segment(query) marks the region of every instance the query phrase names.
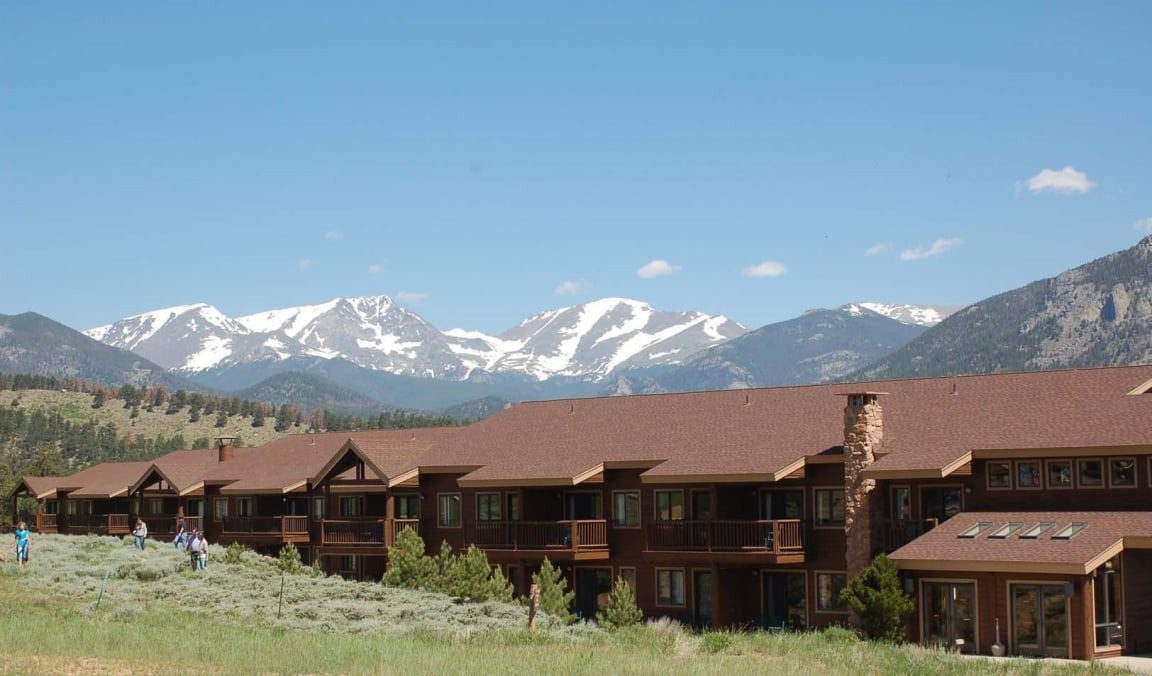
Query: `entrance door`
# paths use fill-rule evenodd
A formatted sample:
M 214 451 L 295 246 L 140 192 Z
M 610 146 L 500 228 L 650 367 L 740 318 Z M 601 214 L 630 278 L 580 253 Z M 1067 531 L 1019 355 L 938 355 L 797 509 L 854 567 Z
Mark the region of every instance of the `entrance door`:
M 1068 657 L 1068 605 L 1064 585 L 1044 585 L 1018 584 L 1012 586 L 1013 645 L 1017 654 L 1031 656 Z
M 575 568 L 575 596 L 574 601 L 576 614 L 583 619 L 591 620 L 595 618 L 597 612 L 605 606 L 612 589 L 612 570 L 608 568 Z
M 690 492 L 691 501 L 689 518 L 694 521 L 704 521 L 712 519 L 712 495 L 710 491 L 706 490 L 694 490 Z
M 924 582 L 922 587 L 923 621 L 922 635 L 924 643 L 951 649 L 959 648 L 960 652 L 974 653 L 976 649 L 975 635 L 976 595 L 975 583 L 937 582 Z
M 762 586 L 763 627 L 769 629 L 786 629 L 803 630 L 807 628 L 807 613 L 805 573 L 762 573 Z
M 761 518 L 766 520 L 789 519 L 804 519 L 804 490 L 769 490 L 761 492 Z
M 942 522 L 954 516 L 962 511 L 962 488 L 958 486 L 947 486 L 945 487 L 923 487 L 921 493 L 921 512 L 924 519 L 935 519 Z
M 695 624 L 700 627 L 712 627 L 714 622 L 713 611 L 713 601 L 715 592 L 714 585 L 714 577 L 711 571 L 694 571 L 693 578 L 694 620 Z
M 566 501 L 566 519 L 571 520 L 598 520 L 603 518 L 601 499 L 601 493 L 568 493 Z

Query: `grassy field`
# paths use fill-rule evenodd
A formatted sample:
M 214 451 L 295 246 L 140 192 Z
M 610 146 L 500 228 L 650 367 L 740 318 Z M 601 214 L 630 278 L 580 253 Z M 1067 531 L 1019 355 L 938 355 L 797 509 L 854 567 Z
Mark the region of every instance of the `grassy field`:
M 141 553 L 115 538 L 42 536 L 33 541 L 33 561 L 22 571 L 9 562 L 0 567 L 0 673 L 415 673 L 419 674 L 512 673 L 636 673 L 762 673 L 785 674 L 838 673 L 885 674 L 901 673 L 988 674 L 1116 673 L 1100 668 L 1070 668 L 1049 662 L 1020 660 L 976 661 L 956 658 L 921 648 L 871 644 L 826 634 L 694 633 L 674 624 L 658 623 L 619 632 L 605 632 L 592 625 L 560 626 L 546 624 L 535 637 L 526 633 L 524 608 L 503 604 L 457 604 L 441 596 L 335 579 L 286 575 L 283 608 L 277 604 L 281 577 L 271 560 L 246 553 L 239 563 L 223 563 L 218 548 L 206 574 L 192 574 L 183 555 L 162 544 Z M 106 574 L 109 578 L 98 609 L 95 604 Z
M 182 433 L 189 444 L 199 437 L 240 436 L 246 446 L 257 446 L 285 435 L 273 429 L 273 420 L 269 417 L 263 427 L 252 428 L 250 418 L 231 417 L 224 428 L 215 427 L 216 414 L 202 416 L 199 421 L 190 424 L 187 406 L 179 413 L 167 415 L 161 407 L 151 412 L 141 409 L 137 419 L 130 419 L 130 409 L 123 408 L 123 400 L 111 398 L 99 409 L 92 409 L 93 395 L 79 392 L 63 392 L 56 390 L 0 390 L 0 405 L 9 405 L 16 398 L 26 410 L 40 409 L 58 411 L 64 419 L 76 423 L 84 423 L 94 419 L 101 425 L 113 422 L 121 434 L 130 431 L 138 436 L 154 438 L 160 434 L 167 438 Z

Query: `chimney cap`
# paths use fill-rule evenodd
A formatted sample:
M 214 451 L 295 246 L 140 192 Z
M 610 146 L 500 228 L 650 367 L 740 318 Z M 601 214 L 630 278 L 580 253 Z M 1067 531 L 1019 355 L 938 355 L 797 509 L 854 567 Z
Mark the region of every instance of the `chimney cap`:
M 877 396 L 880 395 L 888 395 L 888 392 L 876 391 L 863 390 L 861 391 L 856 391 L 838 392 L 833 394 L 836 396 L 844 396 L 867 395 Z
M 233 436 L 220 436 L 215 438 L 215 442 L 216 440 L 218 446 L 233 445 L 233 442 L 239 437 Z

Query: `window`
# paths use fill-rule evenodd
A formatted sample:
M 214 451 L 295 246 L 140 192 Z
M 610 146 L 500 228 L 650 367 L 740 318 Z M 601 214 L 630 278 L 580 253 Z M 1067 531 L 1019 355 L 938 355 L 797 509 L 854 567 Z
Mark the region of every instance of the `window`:
M 442 528 L 457 528 L 461 526 L 461 495 L 458 493 L 449 493 L 438 495 L 438 525 Z
M 841 592 L 847 584 L 847 573 L 826 573 L 816 572 L 817 600 L 817 610 L 825 612 L 848 612 L 848 606 L 841 598 Z
M 987 487 L 992 490 L 1005 489 L 1010 489 L 1012 486 L 1011 463 L 1006 461 L 989 461 L 987 464 Z
M 957 537 L 965 539 L 971 539 L 976 537 L 980 534 L 993 526 L 993 522 L 980 522 L 961 532 Z
M 911 489 L 905 485 L 891 488 L 891 506 L 890 511 L 892 519 L 899 521 L 911 519 Z
M 685 573 L 683 569 L 656 569 L 656 581 L 657 593 L 656 606 L 674 606 L 683 607 L 685 603 Z
M 996 529 L 988 535 L 989 538 L 1000 539 L 1005 539 L 1020 529 L 1025 525 L 1021 522 L 1011 522 Z
M 507 504 L 507 518 L 512 521 L 518 521 L 522 519 L 521 498 L 521 494 L 519 493 L 511 492 L 506 494 Z
M 252 499 L 247 497 L 236 498 L 237 510 L 237 516 L 242 517 L 249 517 L 253 516 L 252 505 Z
M 622 579 L 635 591 L 636 587 L 636 567 L 620 567 L 618 570 L 618 576 Z
M 1131 458 L 1111 458 L 1109 461 L 1109 485 L 1114 488 L 1137 487 L 1136 464 L 1135 459 Z
M 47 500 L 44 504 L 44 514 L 54 515 L 58 513 L 58 505 L 57 501 L 53 500 Z
M 312 517 L 313 521 L 318 521 L 323 520 L 326 516 L 326 502 L 324 497 L 313 497 L 312 504 Z
M 815 500 L 815 527 L 843 527 L 845 523 L 845 506 L 844 489 L 818 489 L 814 490 Z
M 613 523 L 614 527 L 634 528 L 640 526 L 640 491 L 618 491 L 613 494 Z
M 66 514 L 69 516 L 75 516 L 77 513 L 77 505 L 76 501 L 66 501 Z
M 402 494 L 394 496 L 394 506 L 395 518 L 400 519 L 420 519 L 420 500 L 418 495 L 410 494 Z
M 1087 523 L 1077 522 L 1073 522 L 1052 535 L 1052 539 L 1069 540 L 1087 527 Z
M 655 510 L 655 519 L 659 521 L 684 520 L 684 515 L 683 492 L 679 490 L 659 490 L 654 492 L 654 496 L 656 505 Z
M 358 496 L 341 496 L 339 499 L 339 513 L 341 517 L 357 517 L 361 515 L 362 511 L 362 498 Z
M 148 514 L 154 516 L 163 514 L 163 503 L 161 499 L 157 498 L 151 498 L 146 501 L 147 511 Z
M 1078 460 L 1078 488 L 1094 488 L 1103 487 L 1104 483 L 1103 466 L 1102 460 L 1096 459 Z
M 1096 570 L 1094 587 L 1095 625 L 1095 645 L 1098 650 L 1123 646 L 1122 626 L 1120 622 L 1122 608 L 1120 558 L 1116 557 Z
M 1072 463 L 1070 460 L 1051 460 L 1046 462 L 1047 468 L 1047 487 L 1050 489 L 1064 489 L 1071 488 L 1073 484 Z
M 1041 468 L 1041 463 L 1038 461 L 1019 461 L 1016 463 L 1017 477 L 1017 488 L 1022 489 L 1038 489 L 1042 487 Z
M 1054 527 L 1055 524 L 1051 522 L 1043 522 L 1030 527 L 1019 535 L 1019 539 L 1037 539 L 1044 533 Z
M 502 497 L 500 493 L 478 493 L 476 497 L 477 499 L 477 520 L 482 521 L 498 521 L 502 520 Z
M 213 514 L 215 520 L 223 520 L 228 518 L 228 498 L 215 498 L 213 502 Z

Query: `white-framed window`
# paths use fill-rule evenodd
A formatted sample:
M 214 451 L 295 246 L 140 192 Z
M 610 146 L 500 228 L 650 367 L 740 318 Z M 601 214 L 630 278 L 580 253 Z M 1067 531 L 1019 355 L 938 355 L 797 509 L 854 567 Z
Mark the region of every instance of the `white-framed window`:
M 1105 484 L 1104 469 L 1104 464 L 1102 459 L 1080 459 L 1077 463 L 1077 488 L 1103 488 Z
M 845 524 L 845 497 L 843 488 L 818 488 L 813 490 L 815 506 L 815 527 L 822 528 L 842 528 Z
M 77 513 L 77 501 L 73 500 L 69 500 L 65 502 L 66 506 L 66 514 L 69 516 L 75 516 Z
M 641 524 L 641 496 L 638 490 L 630 491 L 613 491 L 613 526 L 621 528 L 638 528 Z
M 1012 488 L 1012 466 L 1010 461 L 990 460 L 986 462 L 987 484 L 988 490 L 1007 490 Z
M 253 513 L 252 498 L 248 497 L 241 497 L 236 499 L 236 511 L 238 517 L 253 517 Z
M 816 584 L 816 603 L 818 612 L 848 612 L 848 605 L 841 597 L 841 591 L 847 586 L 847 572 L 815 572 Z
M 1016 461 L 1016 488 L 1023 490 L 1030 490 L 1041 489 L 1043 485 L 1041 462 L 1037 460 Z
M 655 519 L 658 521 L 678 521 L 684 519 L 684 495 L 682 490 L 657 490 L 653 492 L 655 507 Z
M 150 498 L 146 501 L 147 513 L 152 516 L 161 515 L 163 512 L 163 501 L 159 498 Z
M 394 506 L 395 518 L 400 519 L 420 519 L 420 496 L 416 494 L 397 494 L 394 498 Z
M 1127 457 L 1125 458 L 1109 458 L 1109 486 L 1112 488 L 1136 488 L 1138 483 L 1135 458 Z
M 327 504 L 325 497 L 321 496 L 314 496 L 312 499 L 312 521 L 320 521 L 326 518 Z
M 684 607 L 686 598 L 685 583 L 686 578 L 684 569 L 657 568 L 655 572 L 656 588 L 656 605 L 670 607 Z
M 461 527 L 462 518 L 461 507 L 461 493 L 442 493 L 438 495 L 438 525 L 442 528 L 457 528 Z
M 476 519 L 479 521 L 500 521 L 503 519 L 502 506 L 502 494 L 497 492 L 495 493 L 476 493 L 477 507 L 477 512 Z
M 215 520 L 219 521 L 228 518 L 229 512 L 228 498 L 220 497 L 214 499 L 213 504 L 213 515 Z
M 1071 459 L 1053 459 L 1045 461 L 1046 471 L 1046 485 L 1049 490 L 1063 490 L 1073 488 L 1073 464 Z

